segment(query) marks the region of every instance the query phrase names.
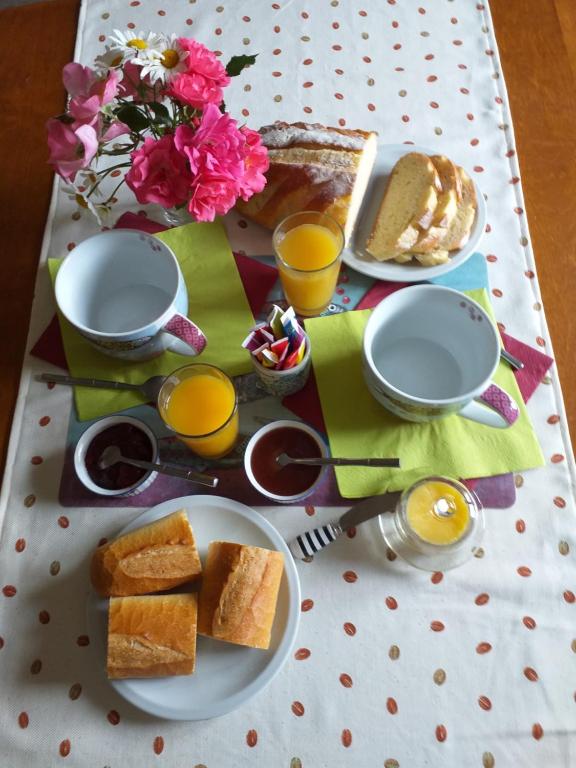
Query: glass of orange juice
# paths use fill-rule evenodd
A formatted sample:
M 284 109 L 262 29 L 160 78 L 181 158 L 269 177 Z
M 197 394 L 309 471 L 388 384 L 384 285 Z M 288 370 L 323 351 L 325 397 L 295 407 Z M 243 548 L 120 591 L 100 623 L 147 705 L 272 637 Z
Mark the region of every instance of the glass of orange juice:
M 276 228 L 273 235 L 273 243 L 277 265 L 286 298 L 298 314 L 304 316 L 315 316 L 324 311 L 331 301 L 337 282 L 344 243 L 344 235 L 341 226 L 329 215 L 313 211 L 303 211 L 287 217 Z
M 386 543 L 398 555 L 413 565 L 426 570 L 441 571 L 458 566 L 473 556 L 482 538 L 484 525 L 482 507 L 476 495 L 463 484 L 454 479 L 438 476 L 422 478 L 402 493 L 395 514 L 383 514 L 380 518 L 380 526 Z
M 157 404 L 160 415 L 166 425 L 170 429 L 196 454 L 205 458 L 216 459 L 229 453 L 235 445 L 238 435 L 239 422 L 237 397 L 233 383 L 225 373 L 213 365 L 193 363 L 176 370 L 166 378 L 159 392 Z

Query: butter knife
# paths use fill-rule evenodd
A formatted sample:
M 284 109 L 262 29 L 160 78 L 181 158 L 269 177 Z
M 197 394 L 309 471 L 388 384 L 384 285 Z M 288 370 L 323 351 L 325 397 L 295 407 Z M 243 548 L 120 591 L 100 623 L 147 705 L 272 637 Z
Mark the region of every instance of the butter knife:
M 345 513 L 336 521 L 329 522 L 319 527 L 303 533 L 299 535 L 287 545 L 295 559 L 302 559 L 311 557 L 334 541 L 347 530 L 383 513 L 393 511 L 400 497 L 402 492 L 391 492 L 371 497 L 360 502 Z

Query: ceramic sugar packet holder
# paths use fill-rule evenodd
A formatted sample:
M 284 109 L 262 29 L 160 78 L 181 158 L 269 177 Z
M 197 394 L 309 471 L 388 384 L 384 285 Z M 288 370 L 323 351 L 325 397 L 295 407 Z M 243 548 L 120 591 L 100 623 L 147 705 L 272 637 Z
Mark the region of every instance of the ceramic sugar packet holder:
M 61 313 L 91 345 L 105 354 L 130 361 L 140 361 L 150 359 L 168 350 L 194 357 L 206 347 L 206 338 L 200 328 L 187 317 L 188 301 L 186 286 L 175 255 L 168 246 L 150 235 L 135 231 L 118 229 L 104 232 L 82 242 L 65 258 L 58 272 L 55 283 L 56 300 Z
M 500 344 L 497 330 L 483 308 L 477 303 L 458 291 L 438 285 L 419 285 L 408 287 L 385 298 L 373 312 L 366 325 L 363 342 L 363 374 L 370 392 L 379 403 L 402 419 L 418 422 L 430 421 L 454 414 L 494 427 L 503 428 L 511 426 L 519 417 L 519 409 L 513 398 L 491 380 L 499 362 Z

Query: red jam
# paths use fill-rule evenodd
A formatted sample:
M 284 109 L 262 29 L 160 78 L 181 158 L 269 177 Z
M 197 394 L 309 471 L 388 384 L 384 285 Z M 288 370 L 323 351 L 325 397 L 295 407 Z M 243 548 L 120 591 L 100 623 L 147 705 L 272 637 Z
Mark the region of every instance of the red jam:
M 292 464 L 282 467 L 277 463 L 277 458 L 281 453 L 285 453 L 292 458 L 312 458 L 321 457 L 321 451 L 315 439 L 306 432 L 296 427 L 280 427 L 264 434 L 255 445 L 251 457 L 251 468 L 255 478 L 260 485 L 270 493 L 280 496 L 293 496 L 303 493 L 311 487 L 318 478 L 321 470 L 319 466 L 305 466 Z
M 119 462 L 105 469 L 99 469 L 98 463 L 105 448 L 112 445 L 117 446 L 123 455 L 129 458 L 152 461 L 153 457 L 153 447 L 148 435 L 136 426 L 128 423 L 120 423 L 112 426 L 97 434 L 88 446 L 85 459 L 85 464 L 88 475 L 95 484 L 101 488 L 108 490 L 119 490 L 130 487 L 139 481 L 149 470 L 143 469 Z

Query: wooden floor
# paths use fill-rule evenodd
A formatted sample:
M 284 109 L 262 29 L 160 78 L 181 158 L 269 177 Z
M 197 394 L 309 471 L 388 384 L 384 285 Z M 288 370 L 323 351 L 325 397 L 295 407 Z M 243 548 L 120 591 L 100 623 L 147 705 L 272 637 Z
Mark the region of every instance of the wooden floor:
M 576 0 L 492 0 L 491 6 L 513 117 L 527 210 L 543 298 L 563 390 L 572 435 L 576 437 L 576 323 L 573 303 L 576 289 Z M 45 120 L 65 107 L 60 73 L 64 64 L 72 60 L 79 5 L 78 0 L 55 0 L 0 10 L 0 71 L 14 73 L 3 80 L 2 119 L 0 123 L 0 166 L 3 176 L 0 185 L 0 223 L 3 236 L 3 271 L 0 292 L 0 331 L 3 339 L 0 372 L 0 473 L 3 466 L 26 340 L 36 270 L 51 191 L 52 172 L 46 163 Z

